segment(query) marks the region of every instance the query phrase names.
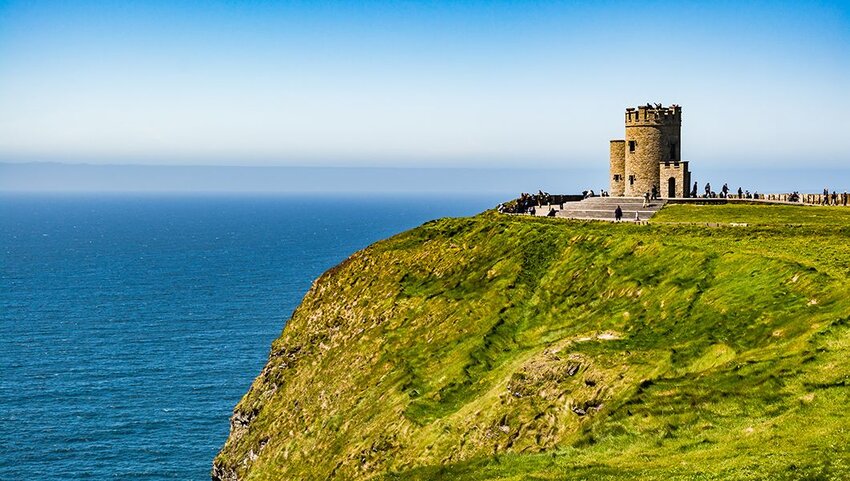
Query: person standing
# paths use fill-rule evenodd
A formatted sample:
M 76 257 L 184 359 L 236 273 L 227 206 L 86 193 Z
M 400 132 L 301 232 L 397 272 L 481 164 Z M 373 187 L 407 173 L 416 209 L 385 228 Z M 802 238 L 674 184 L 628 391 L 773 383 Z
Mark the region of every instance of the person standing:
M 643 207 L 645 208 L 649 206 L 649 202 L 650 196 L 649 192 L 645 192 L 643 198 Z
M 618 205 L 615 210 L 614 215 L 615 213 L 615 221 L 617 222 L 621 222 L 623 213 L 621 207 Z

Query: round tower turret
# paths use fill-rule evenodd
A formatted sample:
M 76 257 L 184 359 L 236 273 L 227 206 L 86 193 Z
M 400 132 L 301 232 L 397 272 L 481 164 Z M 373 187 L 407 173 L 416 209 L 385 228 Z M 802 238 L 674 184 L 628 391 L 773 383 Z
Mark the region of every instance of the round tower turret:
M 639 197 L 656 188 L 660 193 L 661 189 L 660 176 L 660 163 L 673 160 L 679 161 L 679 132 L 681 124 L 681 110 L 679 106 L 665 107 L 649 105 L 626 109 L 625 163 L 624 161 L 625 185 L 624 196 Z
M 610 172 L 609 176 L 610 184 L 610 190 L 609 195 L 614 196 L 624 196 L 626 180 L 625 173 L 625 140 L 610 140 Z

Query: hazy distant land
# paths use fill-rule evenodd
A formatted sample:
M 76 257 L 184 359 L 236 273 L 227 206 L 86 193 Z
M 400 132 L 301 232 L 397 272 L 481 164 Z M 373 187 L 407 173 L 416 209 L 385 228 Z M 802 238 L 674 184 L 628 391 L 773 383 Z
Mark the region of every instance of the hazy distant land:
M 324 193 L 496 193 L 506 195 L 542 190 L 553 193 L 578 193 L 586 189 L 608 188 L 607 172 L 599 168 L 567 169 L 523 167 L 524 162 L 518 160 L 516 168 L 489 168 L 475 167 L 441 168 L 243 166 L 217 166 L 195 165 L 187 166 L 83 164 L 71 164 L 52 162 L 0 163 L 0 191 L 13 192 L 139 192 Z M 720 185 L 726 181 L 734 189 L 740 185 L 751 191 L 766 192 L 821 192 L 825 186 L 837 191 L 850 190 L 850 169 L 813 168 L 809 169 L 739 169 L 713 165 L 704 160 L 695 179 L 702 185 L 707 181 Z M 596 167 L 597 162 L 587 164 Z

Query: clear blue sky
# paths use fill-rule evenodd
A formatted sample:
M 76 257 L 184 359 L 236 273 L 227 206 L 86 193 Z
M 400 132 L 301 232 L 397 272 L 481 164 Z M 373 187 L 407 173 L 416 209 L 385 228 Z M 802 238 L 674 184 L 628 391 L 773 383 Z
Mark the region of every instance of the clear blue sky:
M 679 103 L 684 107 L 683 158 L 717 167 L 846 166 L 850 160 L 850 4 L 843 2 L 448 2 L 74 1 L 42 2 L 0 0 L 0 162 L 37 161 L 174 164 L 398 166 L 489 166 L 574 167 L 607 161 L 608 139 L 622 137 L 624 107 L 647 102 Z

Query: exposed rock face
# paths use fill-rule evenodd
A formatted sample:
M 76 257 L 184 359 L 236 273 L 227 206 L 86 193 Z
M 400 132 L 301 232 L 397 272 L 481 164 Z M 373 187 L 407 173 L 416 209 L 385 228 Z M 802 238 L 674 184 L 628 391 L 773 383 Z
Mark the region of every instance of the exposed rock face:
M 324 274 L 314 284 L 271 349 L 268 362 L 233 413 L 229 438 L 213 465 L 212 480 L 492 479 L 501 476 L 555 478 L 572 469 L 609 471 L 580 471 L 586 479 L 621 472 L 625 478 L 663 479 L 689 462 L 694 473 L 756 463 L 767 448 L 774 463 L 765 472 L 783 472 L 791 462 L 801 470 L 829 446 L 846 446 L 840 426 L 828 423 L 850 399 L 845 387 L 850 366 L 850 289 L 835 258 L 850 260 L 848 246 L 824 263 L 799 251 L 800 244 L 818 249 L 830 238 L 821 232 L 762 230 L 750 243 L 739 230 L 665 226 L 601 225 L 485 214 L 474 218 L 437 221 L 373 245 Z M 783 446 L 800 442 L 808 439 L 806 456 L 784 456 Z M 820 396 L 805 397 L 820 385 L 834 404 L 819 403 Z M 811 439 L 799 426 L 818 426 Z M 705 459 L 725 459 L 724 463 L 698 464 Z M 740 432 L 755 424 L 745 439 Z
M 256 417 L 257 411 L 245 412 L 236 409 L 231 417 L 229 439 L 237 440 L 242 438 L 248 429 L 250 422 Z M 217 463 L 214 463 L 211 475 L 212 481 L 238 481 L 239 478 L 235 467 Z M 246 467 L 257 457 L 252 456 L 250 450 L 248 455 L 238 463 Z
M 213 468 L 211 474 L 212 481 L 238 481 L 238 477 L 236 473 L 235 469 L 222 465 L 218 463 L 214 463 Z

